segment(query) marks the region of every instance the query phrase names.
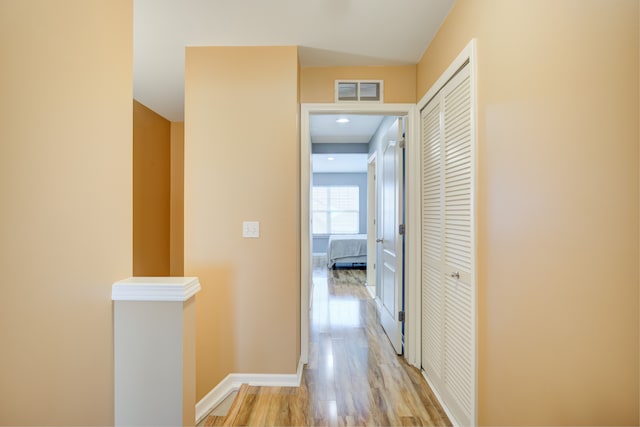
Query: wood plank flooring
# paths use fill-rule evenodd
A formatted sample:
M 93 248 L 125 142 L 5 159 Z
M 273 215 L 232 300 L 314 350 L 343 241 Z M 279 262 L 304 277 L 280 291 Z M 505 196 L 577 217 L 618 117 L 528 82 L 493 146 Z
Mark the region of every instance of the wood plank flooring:
M 419 371 L 406 363 L 403 358 L 397 356 L 380 325 L 375 304 L 364 285 L 366 270 L 329 270 L 319 262 L 314 264 L 311 318 L 311 342 L 309 362 L 304 370 L 301 387 L 255 387 L 243 385 L 226 417 L 208 417 L 203 423 L 207 426 L 451 426 L 450 422 Z

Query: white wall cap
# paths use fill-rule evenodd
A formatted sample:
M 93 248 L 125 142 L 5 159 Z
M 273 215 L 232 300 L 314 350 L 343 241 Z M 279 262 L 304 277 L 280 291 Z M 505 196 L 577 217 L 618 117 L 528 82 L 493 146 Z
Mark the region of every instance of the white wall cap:
M 198 277 L 132 277 L 121 281 L 115 282 L 112 287 L 112 300 L 139 301 L 186 301 L 197 293 L 201 288 Z

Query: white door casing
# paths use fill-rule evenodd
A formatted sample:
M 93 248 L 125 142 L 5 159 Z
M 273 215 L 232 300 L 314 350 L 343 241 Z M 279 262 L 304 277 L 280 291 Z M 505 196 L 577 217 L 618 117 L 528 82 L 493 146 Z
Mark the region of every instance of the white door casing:
M 377 183 L 377 157 L 375 152 L 368 158 L 367 179 L 367 232 L 367 287 L 374 299 L 377 279 L 377 245 L 376 241 L 377 235 L 376 227 L 378 222 L 377 217 L 378 194 Z
M 380 232 L 379 236 L 380 254 L 378 271 L 381 284 L 381 291 L 379 308 L 382 325 L 397 354 L 402 354 L 403 348 L 403 334 L 400 313 L 402 309 L 403 254 L 402 247 L 402 237 L 399 233 L 399 226 L 402 220 L 403 202 L 402 198 L 403 172 L 402 150 L 401 145 L 403 128 L 402 123 L 403 118 L 397 118 L 386 132 L 382 140 L 380 170 L 381 170 L 379 183 L 381 190 L 379 228 Z
M 310 224 L 311 148 L 309 119 L 311 114 L 372 114 L 390 116 L 404 116 L 409 119 L 405 138 L 407 150 L 415 151 L 414 159 L 418 162 L 419 139 L 416 125 L 418 118 L 415 104 L 323 104 L 301 103 L 300 116 L 301 133 L 300 138 L 300 244 L 300 264 L 301 268 L 300 287 L 300 320 L 301 326 L 300 330 L 301 350 L 300 359 L 304 364 L 309 362 L 309 322 L 311 271 L 311 228 Z M 419 366 L 420 344 L 419 340 L 420 332 L 419 297 L 420 293 L 420 275 L 419 238 L 411 239 L 411 235 L 407 237 L 414 249 L 407 252 L 405 270 L 409 269 L 409 274 L 413 277 L 407 290 L 409 307 L 406 315 L 413 314 L 405 322 L 405 353 L 410 348 L 408 359 L 415 367 Z M 419 209 L 419 163 L 408 162 L 406 173 L 410 180 L 406 189 L 415 197 L 407 199 L 406 203 L 411 206 L 406 226 L 419 229 L 420 216 Z M 411 338 L 406 337 L 407 331 L 411 331 Z M 378 164 L 382 161 L 378 155 Z M 416 147 L 411 146 L 414 140 Z

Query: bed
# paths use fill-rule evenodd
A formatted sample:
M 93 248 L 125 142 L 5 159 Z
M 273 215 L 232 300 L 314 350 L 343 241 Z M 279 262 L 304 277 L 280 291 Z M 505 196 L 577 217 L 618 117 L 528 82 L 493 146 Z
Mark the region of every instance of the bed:
M 328 268 L 335 268 L 337 264 L 341 264 L 345 263 L 353 265 L 357 264 L 362 265 L 366 265 L 367 259 L 367 234 L 358 234 L 356 235 L 332 235 L 329 239 L 327 249 Z

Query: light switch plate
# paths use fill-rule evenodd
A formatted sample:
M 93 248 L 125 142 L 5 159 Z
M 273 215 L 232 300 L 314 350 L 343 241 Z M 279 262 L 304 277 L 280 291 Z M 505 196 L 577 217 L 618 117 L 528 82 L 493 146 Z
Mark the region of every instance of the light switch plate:
M 260 233 L 259 228 L 259 222 L 257 221 L 244 221 L 243 224 L 243 237 L 246 238 L 259 238 Z

